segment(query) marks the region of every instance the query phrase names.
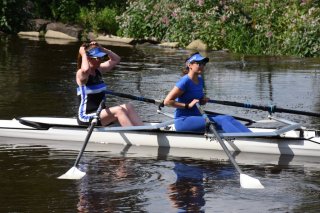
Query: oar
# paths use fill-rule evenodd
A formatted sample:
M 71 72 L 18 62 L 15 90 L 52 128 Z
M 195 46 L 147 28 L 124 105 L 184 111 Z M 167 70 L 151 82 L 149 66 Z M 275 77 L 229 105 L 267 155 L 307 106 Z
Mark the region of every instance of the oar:
M 148 98 L 135 96 L 133 95 L 121 93 L 108 90 L 107 89 L 106 94 L 114 95 L 115 96 L 122 97 L 134 100 L 150 103 L 157 104 L 162 104 L 162 101 Z
M 100 104 L 97 111 L 95 116 L 93 120 L 92 120 L 87 134 L 83 145 L 81 150 L 78 155 L 76 160 L 72 168 L 70 169 L 64 174 L 58 177 L 60 179 L 81 179 L 86 173 L 79 170 L 77 167 L 79 163 L 85 149 L 90 138 L 94 128 L 97 124 L 98 122 L 99 116 L 105 104 L 105 100 L 103 99 Z
M 229 101 L 214 100 L 210 100 L 207 102 L 212 103 L 224 105 L 239 107 L 255 109 L 266 111 L 267 111 L 270 113 L 278 112 L 282 113 L 286 113 L 302 115 L 311 116 L 320 117 L 320 113 L 310 112 L 306 111 L 302 111 L 289 109 L 281 108 L 274 105 L 267 106 L 250 104 L 248 103 L 244 103 Z
M 251 125 L 252 123 L 256 123 L 257 121 L 247 118 L 240 117 L 232 115 L 232 117 L 236 119 L 237 120 L 247 122 L 249 123 L 245 125 Z M 211 111 L 206 110 L 204 111 L 206 114 L 213 115 L 224 115 L 224 114 Z
M 206 121 L 209 125 L 209 130 L 210 130 L 212 134 L 214 134 L 216 138 L 220 144 L 230 160 L 236 169 L 240 174 L 240 184 L 242 188 L 259 189 L 265 188 L 264 187 L 260 182 L 258 179 L 251 177 L 248 175 L 244 174 L 238 165 L 228 149 L 218 132 L 216 131 L 214 123 L 210 120 L 208 116 L 200 106 L 198 102 L 196 105 L 202 115 L 205 119 Z

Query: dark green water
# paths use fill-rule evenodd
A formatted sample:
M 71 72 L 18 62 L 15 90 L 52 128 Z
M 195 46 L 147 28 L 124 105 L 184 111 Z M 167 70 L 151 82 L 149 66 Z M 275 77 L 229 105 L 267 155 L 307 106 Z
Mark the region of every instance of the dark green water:
M 265 186 L 265 190 L 245 190 L 239 188 L 239 176 L 230 163 L 220 159 L 213 152 L 211 159 L 210 154 L 185 157 L 179 157 L 173 154 L 177 150 L 146 150 L 129 147 L 105 147 L 103 151 L 86 152 L 81 163 L 81 169 L 87 171 L 85 178 L 79 181 L 56 179 L 73 165 L 79 146 L 74 144 L 74 150 L 65 150 L 48 146 L 39 140 L 23 146 L 27 142 L 1 138 L 0 143 L 0 212 L 182 212 L 186 211 L 193 212 L 320 212 L 320 185 L 319 158 L 304 160 L 289 159 L 283 160 L 282 156 L 254 157 L 248 155 L 236 156 L 241 168 L 248 174 L 258 178 Z M 0 37 L 0 119 L 7 119 L 20 116 L 74 116 L 77 108 L 75 80 L 76 59 L 79 43 L 60 44 L 14 37 Z M 223 52 L 207 52 L 210 62 L 206 68 L 205 79 L 207 95 L 213 99 L 252 103 L 265 105 L 275 104 L 280 107 L 308 111 L 320 112 L 320 58 L 305 59 L 286 57 L 243 57 Z M 122 61 L 115 71 L 105 75 L 104 78 L 111 90 L 162 100 L 179 78 L 184 59 L 190 52 L 184 50 L 166 49 L 153 46 L 145 46 L 135 47 L 106 45 L 121 56 Z M 268 114 L 260 111 L 215 105 L 208 105 L 207 109 L 236 115 L 253 117 L 254 119 L 263 118 Z M 133 102 L 142 118 L 147 121 L 164 120 L 168 118 L 156 114 L 157 106 L 140 102 Z M 316 118 L 278 113 L 278 116 L 300 122 L 309 127 L 320 128 L 320 120 Z M 108 104 L 115 105 L 129 100 L 110 96 Z M 168 112 L 172 112 L 172 108 L 163 109 Z

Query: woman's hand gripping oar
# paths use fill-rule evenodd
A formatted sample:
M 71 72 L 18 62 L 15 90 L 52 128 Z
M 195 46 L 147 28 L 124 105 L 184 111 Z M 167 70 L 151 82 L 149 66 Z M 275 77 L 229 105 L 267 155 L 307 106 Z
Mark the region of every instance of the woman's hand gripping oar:
M 100 113 L 104 109 L 105 105 L 105 99 L 103 99 L 100 104 L 97 111 L 95 116 L 93 120 L 92 120 L 87 134 L 83 145 L 81 150 L 78 155 L 73 167 L 70 169 L 64 174 L 58 177 L 58 179 L 81 179 L 86 173 L 79 170 L 77 167 L 80 161 L 80 159 L 82 156 L 93 131 L 94 127 L 97 125 Z
M 198 102 L 196 105 L 202 115 L 205 119 L 206 121 L 209 125 L 209 129 L 213 135 L 215 135 L 216 138 L 220 144 L 230 160 L 236 169 L 240 174 L 240 184 L 242 188 L 259 189 L 263 189 L 264 187 L 260 182 L 258 179 L 251 177 L 243 173 L 242 171 L 231 154 L 224 142 L 218 132 L 216 131 L 214 123 L 212 122 L 204 111 L 200 106 Z

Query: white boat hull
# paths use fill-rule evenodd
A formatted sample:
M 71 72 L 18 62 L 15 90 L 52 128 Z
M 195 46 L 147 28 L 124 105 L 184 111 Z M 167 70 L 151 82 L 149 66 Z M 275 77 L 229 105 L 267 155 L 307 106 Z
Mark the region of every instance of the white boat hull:
M 146 130 L 133 130 L 111 131 L 106 131 L 106 128 L 96 128 L 89 139 L 90 143 L 111 144 L 117 144 L 139 146 L 170 147 L 192 149 L 223 150 L 218 141 L 213 138 L 207 140 L 203 134 L 183 133 L 156 129 Z M 320 156 L 320 142 L 319 138 L 314 131 L 304 131 L 304 138 L 301 138 L 298 131 L 288 131 L 279 136 L 273 137 L 232 137 L 225 139 L 225 143 L 229 151 L 253 153 L 276 154 L 304 156 Z M 67 144 L 68 141 L 75 141 L 83 143 L 87 133 L 87 129 L 75 127 L 52 127 L 45 130 L 41 130 L 23 125 L 17 120 L 4 120 L 0 121 L 0 136 L 4 137 L 21 138 L 48 140 L 63 141 Z M 252 131 L 262 131 L 257 129 L 252 129 Z M 273 131 L 264 128 L 263 131 Z

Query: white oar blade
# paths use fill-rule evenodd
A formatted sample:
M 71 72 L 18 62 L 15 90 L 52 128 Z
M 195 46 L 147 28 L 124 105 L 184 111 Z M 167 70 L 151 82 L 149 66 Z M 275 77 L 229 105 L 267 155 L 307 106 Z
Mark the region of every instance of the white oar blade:
M 80 179 L 85 176 L 86 173 L 81 171 L 75 167 L 73 167 L 70 169 L 64 174 L 58 177 L 58 179 Z
M 245 174 L 240 174 L 240 183 L 242 188 L 253 189 L 263 189 L 264 187 L 260 182 L 258 179 L 251 177 Z

